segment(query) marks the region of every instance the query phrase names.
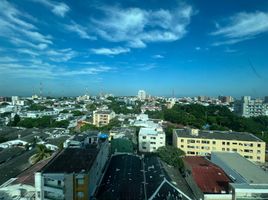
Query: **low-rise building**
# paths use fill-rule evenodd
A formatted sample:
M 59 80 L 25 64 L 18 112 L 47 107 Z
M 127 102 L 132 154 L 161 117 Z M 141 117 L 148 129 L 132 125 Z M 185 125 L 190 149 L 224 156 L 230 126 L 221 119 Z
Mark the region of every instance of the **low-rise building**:
M 183 159 L 185 166 L 185 178 L 196 198 L 196 199 L 209 200 L 232 200 L 231 189 L 230 191 L 229 184 L 231 181 L 221 168 L 212 163 L 203 157 L 199 156 L 188 156 Z
M 253 163 L 249 161 L 237 153 L 233 152 L 232 153 L 228 152 L 212 152 L 211 161 L 223 169 L 224 171 L 232 181 L 234 183 L 229 183 L 232 191 L 232 199 L 235 200 L 249 200 L 247 199 L 254 200 L 261 200 L 268 199 L 268 173 Z
M 144 152 L 152 152 L 156 151 L 159 147 L 165 146 L 165 133 L 162 128 L 154 129 L 156 128 L 141 128 L 139 132 L 139 151 Z
M 45 167 L 35 174 L 36 199 L 47 199 L 70 200 L 75 199 L 88 200 L 93 196 L 96 189 L 100 181 L 109 153 L 109 149 L 108 142 L 105 142 L 98 145 L 91 145 L 87 148 L 68 148 L 64 150 L 60 153 L 48 163 Z
M 183 129 L 173 129 L 173 146 L 177 147 L 184 151 L 186 155 L 193 156 L 197 155 L 202 156 L 210 155 L 212 151 L 229 152 L 236 152 L 243 156 L 251 161 L 258 162 L 265 162 L 265 142 L 258 138 L 254 135 L 249 133 L 236 132 L 224 131 L 210 131 L 194 129 L 185 128 Z
M 104 126 L 109 124 L 110 120 L 114 118 L 115 116 L 115 112 L 108 110 L 98 110 L 93 112 L 93 124 L 98 127 Z

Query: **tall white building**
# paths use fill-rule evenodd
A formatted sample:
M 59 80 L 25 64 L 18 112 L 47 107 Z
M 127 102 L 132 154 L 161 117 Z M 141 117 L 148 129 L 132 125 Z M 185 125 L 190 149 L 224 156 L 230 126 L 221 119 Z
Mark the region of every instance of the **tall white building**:
M 249 96 L 243 96 L 241 99 L 241 100 L 236 101 L 235 104 L 234 109 L 235 113 L 244 117 L 254 117 L 259 116 L 266 115 L 268 114 L 267 109 L 268 108 L 267 104 L 265 104 L 263 100 L 259 99 L 251 99 L 251 97 Z
M 146 98 L 146 92 L 143 90 L 139 90 L 138 93 L 138 99 L 141 100 L 145 100 Z

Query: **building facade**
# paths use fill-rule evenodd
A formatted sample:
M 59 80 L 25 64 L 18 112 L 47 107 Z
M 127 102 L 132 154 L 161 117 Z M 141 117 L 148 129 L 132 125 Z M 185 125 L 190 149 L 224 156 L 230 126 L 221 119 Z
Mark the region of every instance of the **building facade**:
M 87 200 L 91 198 L 94 194 L 96 189 L 99 184 L 109 153 L 109 147 L 108 142 L 104 142 L 97 148 L 68 148 L 61 152 L 54 158 L 40 171 L 35 173 L 35 177 L 36 197 L 37 200 L 49 199 L 66 200 Z
M 138 99 L 143 101 L 144 100 L 146 99 L 146 92 L 143 90 L 139 90 L 138 93 Z
M 268 115 L 267 107 L 268 109 L 268 107 L 266 103 L 264 103 L 264 101 L 260 99 L 253 99 L 249 96 L 244 96 L 240 99 L 242 100 L 235 101 L 234 108 L 234 112 L 239 115 L 245 117 L 252 117 Z
M 94 111 L 93 116 L 93 124 L 98 127 L 104 126 L 109 124 L 110 120 L 114 118 L 115 117 L 115 113 L 113 111 L 107 110 L 96 110 L 98 111 Z
M 187 128 L 183 129 L 173 129 L 173 146 L 177 147 L 184 151 L 186 155 L 193 156 L 195 155 L 204 156 L 210 155 L 212 151 L 229 152 L 236 152 L 251 161 L 256 162 L 261 162 L 261 163 L 265 162 L 265 142 L 258 138 L 252 134 L 248 133 L 235 132 L 221 131 L 207 131 L 195 129 L 190 129 Z
M 163 127 L 161 127 L 156 129 L 152 128 L 141 128 L 139 132 L 139 151 L 144 152 L 154 152 L 160 147 L 165 146 L 165 133 L 162 128 Z

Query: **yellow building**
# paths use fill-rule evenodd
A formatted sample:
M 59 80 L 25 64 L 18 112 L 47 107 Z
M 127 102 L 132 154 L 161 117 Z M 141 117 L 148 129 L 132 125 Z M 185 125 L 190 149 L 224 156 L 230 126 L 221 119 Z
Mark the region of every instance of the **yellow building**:
M 104 126 L 109 124 L 110 120 L 114 118 L 115 117 L 115 113 L 113 111 L 107 110 L 98 110 L 93 112 L 93 124 L 98 127 Z
M 212 151 L 229 152 L 236 152 L 251 161 L 256 162 L 265 162 L 265 142 L 258 138 L 252 134 L 248 133 L 237 132 L 225 131 L 212 131 L 193 129 L 186 128 L 184 129 L 173 129 L 173 146 L 179 148 L 185 152 L 187 156 L 196 155 L 205 156 L 210 155 Z

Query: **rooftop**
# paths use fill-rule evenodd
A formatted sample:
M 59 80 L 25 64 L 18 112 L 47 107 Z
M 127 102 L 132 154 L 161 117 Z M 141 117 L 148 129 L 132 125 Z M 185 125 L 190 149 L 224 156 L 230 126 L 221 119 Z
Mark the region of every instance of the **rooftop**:
M 191 138 L 209 139 L 228 140 L 246 141 L 255 142 L 263 142 L 263 141 L 252 134 L 251 133 L 241 132 L 220 131 L 213 131 L 199 130 L 197 134 L 191 134 L 191 133 L 190 129 L 177 129 L 175 130 L 178 137 Z
M 95 147 L 91 146 L 91 148 L 84 149 L 76 148 L 68 148 L 59 153 L 56 157 L 49 162 L 41 171 L 45 173 L 78 173 L 84 171 L 89 171 L 92 165 L 93 164 L 99 150 Z
M 228 184 L 230 180 L 222 169 L 205 159 L 205 158 L 197 156 L 189 156 L 184 158 L 184 162 L 185 161 L 187 165 L 189 165 L 191 169 L 191 173 L 196 183 L 200 189 L 203 193 L 211 194 L 224 193 L 228 193 Z
M 97 112 L 96 110 L 94 114 L 110 114 L 114 111 L 108 110 L 97 110 Z
M 235 172 L 239 174 L 248 184 L 268 184 L 268 172 L 266 172 L 256 165 L 245 158 L 234 152 L 212 152 L 212 160 L 214 163 L 214 158 L 218 159 L 230 168 Z
M 154 128 L 141 128 L 139 132 L 139 135 L 156 135 L 160 133 L 164 133 L 165 132 L 155 130 Z

